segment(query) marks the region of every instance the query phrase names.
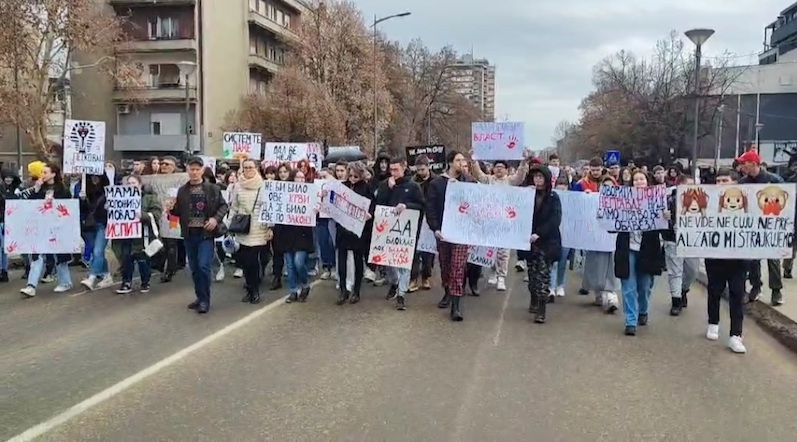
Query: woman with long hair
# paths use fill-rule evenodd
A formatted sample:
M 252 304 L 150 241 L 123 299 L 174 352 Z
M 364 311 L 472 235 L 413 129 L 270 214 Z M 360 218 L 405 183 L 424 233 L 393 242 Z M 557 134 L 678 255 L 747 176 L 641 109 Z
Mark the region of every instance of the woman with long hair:
M 153 156 L 149 160 L 145 165 L 143 175 L 152 175 L 160 173 L 160 161 L 158 157 Z
M 66 199 L 71 199 L 71 194 L 63 182 L 60 167 L 54 164 L 46 164 L 42 169 L 41 175 L 31 188 L 27 189 L 20 194 L 20 199 L 39 199 L 43 200 Z M 36 296 L 36 288 L 45 270 L 46 255 L 42 254 L 32 254 L 31 259 L 31 265 L 26 287 L 20 290 L 23 296 L 30 298 Z M 72 283 L 68 265 L 71 259 L 71 254 L 55 254 L 55 267 L 57 278 L 57 285 L 54 290 L 55 293 L 63 293 L 72 289 Z
M 143 294 L 150 291 L 151 268 L 150 257 L 144 252 L 145 246 L 145 239 L 151 242 L 156 239 L 153 227 L 160 225 L 162 213 L 162 206 L 157 196 L 150 186 L 143 186 L 140 177 L 136 175 L 131 175 L 125 178 L 125 185 L 141 188 L 141 208 L 139 216 L 142 227 L 142 237 L 118 240 L 120 244 L 122 271 L 122 283 L 116 294 L 130 294 L 133 290 L 132 280 L 137 264 L 141 280 L 139 291 Z
M 246 159 L 241 162 L 242 178 L 237 184 L 238 189 L 235 194 L 235 198 L 230 200 L 230 220 L 239 215 L 250 215 L 250 224 L 248 232 L 235 234 L 235 238 L 240 247 L 236 255 L 236 261 L 239 262 L 244 273 L 246 294 L 241 302 L 256 304 L 261 303 L 260 291 L 263 251 L 267 246 L 272 237 L 272 231 L 267 225 L 261 224 L 258 220 L 264 197 L 262 190 L 264 181 L 258 170 L 259 166 L 254 159 Z
M 290 243 L 291 239 L 288 233 L 285 232 L 287 226 L 279 225 L 275 225 L 272 230 L 273 232 L 273 237 L 271 241 L 273 260 L 272 270 L 273 272 L 273 279 L 271 284 L 269 290 L 273 291 L 282 288 L 282 281 L 285 264 L 284 260 L 286 248 Z M 276 180 L 281 181 L 287 181 L 291 179 L 292 169 L 288 163 L 283 163 L 278 166 L 276 172 Z
M 337 223 L 335 247 L 337 251 L 337 267 L 340 293 L 336 305 L 343 305 L 348 301 L 352 304 L 358 303 L 360 299 L 360 292 L 364 273 L 366 253 L 370 242 L 365 234 L 359 237 Z M 371 199 L 374 191 L 365 179 L 365 165 L 359 161 L 348 164 L 348 179 L 342 183 L 358 195 Z M 350 252 L 353 256 L 354 276 L 351 292 L 349 290 L 347 278 L 348 264 L 348 256 Z
M 286 299 L 286 303 L 299 302 L 306 302 L 310 292 L 309 277 L 306 263 L 308 255 L 315 250 L 313 234 L 314 227 L 303 226 L 282 225 L 279 233 L 288 239 L 284 248 L 284 260 L 288 273 L 289 295 Z M 306 182 L 302 170 L 293 170 L 287 181 L 302 183 Z
M 108 220 L 107 200 L 105 194 L 105 188 L 110 185 L 109 178 L 104 174 L 102 175 L 90 175 L 87 180 L 86 198 L 81 198 L 80 205 L 81 212 L 86 216 L 81 216 L 87 229 L 92 229 L 86 231 L 89 240 L 93 245 L 88 277 L 81 281 L 81 285 L 90 290 L 106 288 L 113 285 L 113 276 L 109 271 L 109 267 L 105 254 L 108 240 L 105 236 L 105 230 Z

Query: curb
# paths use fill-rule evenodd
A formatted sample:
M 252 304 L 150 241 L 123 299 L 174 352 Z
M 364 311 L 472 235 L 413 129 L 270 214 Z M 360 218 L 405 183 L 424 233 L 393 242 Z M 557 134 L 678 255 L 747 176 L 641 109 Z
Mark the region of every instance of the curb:
M 758 299 L 755 303 L 746 304 L 744 310 L 746 316 L 751 318 L 770 335 L 783 345 L 793 352 L 797 353 L 797 322 L 779 311 L 778 309 Z M 702 263 L 698 273 L 698 281 L 705 286 L 707 286 L 707 278 Z

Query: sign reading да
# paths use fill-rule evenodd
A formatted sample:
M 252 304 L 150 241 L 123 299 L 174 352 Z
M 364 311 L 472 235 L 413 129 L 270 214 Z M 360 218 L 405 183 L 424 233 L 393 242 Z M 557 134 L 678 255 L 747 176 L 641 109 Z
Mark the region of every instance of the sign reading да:
M 683 257 L 730 259 L 782 259 L 791 257 L 795 228 L 795 184 L 748 184 L 727 186 L 703 185 L 677 186 L 677 211 L 676 240 L 678 256 Z

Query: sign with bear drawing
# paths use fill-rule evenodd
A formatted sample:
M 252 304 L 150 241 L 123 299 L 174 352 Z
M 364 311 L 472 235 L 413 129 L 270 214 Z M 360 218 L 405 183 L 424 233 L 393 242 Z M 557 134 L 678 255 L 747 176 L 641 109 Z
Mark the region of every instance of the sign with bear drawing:
M 697 185 L 677 186 L 677 212 L 671 215 L 675 220 L 675 225 L 678 257 L 730 259 L 783 259 L 791 257 L 795 233 L 795 184 L 753 184 L 735 185 Z

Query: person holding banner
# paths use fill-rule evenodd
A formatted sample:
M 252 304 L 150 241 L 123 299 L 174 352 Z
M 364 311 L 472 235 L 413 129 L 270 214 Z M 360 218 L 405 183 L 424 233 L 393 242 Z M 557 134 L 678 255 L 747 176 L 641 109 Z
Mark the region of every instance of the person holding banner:
M 394 157 L 389 160 L 389 178 L 382 182 L 375 192 L 375 205 L 394 207 L 394 213 L 401 214 L 405 209 L 418 210 L 422 215 L 424 207 L 424 198 L 420 187 L 410 177 L 406 176 L 406 159 Z M 405 297 L 409 290 L 411 274 L 411 269 L 395 267 L 388 267 L 388 278 L 390 282 L 390 288 L 386 299 L 396 299 L 396 310 L 406 310 L 406 305 Z
M 450 307 L 450 316 L 453 321 L 462 321 L 461 300 L 463 293 L 464 276 L 469 253 L 469 246 L 447 242 L 441 233 L 442 223 L 445 207 L 445 198 L 448 182 L 455 181 L 476 183 L 475 179 L 463 171 L 468 161 L 463 154 L 454 150 L 446 152 L 447 171 L 433 180 L 429 186 L 429 190 L 425 204 L 424 211 L 428 224 L 437 239 L 438 255 L 440 266 L 441 280 L 444 291 L 444 296 L 438 304 L 439 308 L 444 309 Z
M 141 279 L 140 292 L 147 294 L 150 290 L 151 268 L 149 256 L 144 252 L 145 246 L 145 237 L 148 243 L 157 239 L 157 226 L 161 223 L 162 207 L 156 195 L 150 186 L 142 186 L 140 177 L 136 175 L 131 175 L 126 178 L 126 185 L 141 188 L 141 208 L 138 214 L 142 227 L 142 237 L 117 240 L 120 244 L 122 271 L 122 283 L 116 294 L 130 294 L 133 290 L 132 284 L 134 271 L 137 263 Z
M 671 193 L 668 197 L 668 213 L 664 214 L 669 220 L 669 229 L 662 232 L 669 288 L 671 299 L 670 316 L 677 316 L 681 313 L 682 309 L 687 307 L 688 303 L 687 295 L 692 284 L 696 281 L 699 269 L 699 260 L 695 258 L 687 258 L 679 257 L 677 251 L 676 236 L 677 214 L 676 187 L 673 187 Z M 694 185 L 694 179 L 688 175 L 680 175 L 678 184 L 685 185 Z
M 81 216 L 85 224 L 93 226 L 89 240 L 93 245 L 89 276 L 80 283 L 88 290 L 101 289 L 113 286 L 113 277 L 109 270 L 108 262 L 105 255 L 108 241 L 105 235 L 105 230 L 108 220 L 107 200 L 105 194 L 105 188 L 111 184 L 108 175 L 90 175 L 87 180 L 86 198 L 81 198 L 80 204 Z
M 286 303 L 301 302 L 306 302 L 310 293 L 310 288 L 307 261 L 308 255 L 314 252 L 315 246 L 313 227 L 289 225 L 281 225 L 280 234 L 286 238 L 284 260 L 288 273 L 289 295 L 286 299 Z M 305 183 L 305 177 L 303 172 L 297 169 L 292 171 L 287 181 Z
M 623 307 L 625 315 L 625 336 L 636 336 L 637 326 L 646 326 L 648 322 L 649 307 L 652 288 L 651 282 L 654 277 L 661 274 L 665 260 L 660 238 L 660 230 L 647 231 L 617 232 L 616 249 L 614 257 L 615 276 L 620 279 L 623 295 Z M 648 175 L 638 169 L 632 176 L 633 187 L 643 188 L 649 185 Z
M 417 250 L 414 258 L 412 276 L 413 281 L 409 292 L 413 292 L 412 287 L 421 287 L 425 290 L 431 289 L 430 279 L 434 268 L 434 254 Z M 413 181 L 420 186 L 425 200 L 429 190 L 429 185 L 436 176 L 431 170 L 429 158 L 425 155 L 421 155 L 417 157 L 415 162 L 416 172 L 413 177 Z
M 366 235 L 366 231 L 359 237 L 342 226 L 336 223 L 335 234 L 335 246 L 337 253 L 337 268 L 338 286 L 340 293 L 336 305 L 342 305 L 348 302 L 355 304 L 360 301 L 360 293 L 364 272 L 366 257 L 371 235 Z M 365 166 L 361 161 L 348 164 L 347 172 L 338 175 L 348 176 L 346 180 L 342 183 L 356 194 L 371 199 L 374 191 L 365 179 Z M 353 255 L 354 276 L 351 291 L 349 287 L 348 274 L 349 252 Z M 375 207 L 372 203 L 370 210 L 369 218 Z

